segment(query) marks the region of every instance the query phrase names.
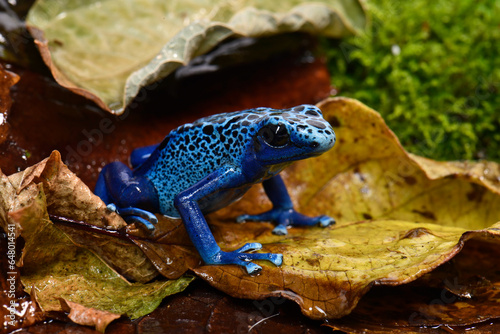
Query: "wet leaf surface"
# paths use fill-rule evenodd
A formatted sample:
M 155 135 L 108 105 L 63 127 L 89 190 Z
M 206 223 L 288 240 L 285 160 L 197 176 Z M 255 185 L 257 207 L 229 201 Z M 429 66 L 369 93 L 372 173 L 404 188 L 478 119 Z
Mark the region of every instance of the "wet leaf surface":
M 9 130 L 9 125 L 7 122 L 7 118 L 12 104 L 12 100 L 10 94 L 10 88 L 18 82 L 19 78 L 16 74 L 6 70 L 1 63 L 0 66 L 0 145 L 6 140 Z
M 31 26 L 30 31 L 34 37 L 45 62 L 51 70 L 58 83 L 74 92 L 92 100 L 103 109 L 119 114 L 123 113 L 124 107 L 134 99 L 141 89 L 165 77 L 197 56 L 206 53 L 227 38 L 244 36 L 253 37 L 267 36 L 272 34 L 302 31 L 315 34 L 323 34 L 338 38 L 361 30 L 365 23 L 365 15 L 359 1 L 326 1 L 312 4 L 300 1 L 282 1 L 278 3 L 266 1 L 231 2 L 227 1 L 214 3 L 146 0 L 108 1 L 103 2 L 90 0 L 77 2 L 65 1 L 38 1 L 29 13 L 28 22 Z

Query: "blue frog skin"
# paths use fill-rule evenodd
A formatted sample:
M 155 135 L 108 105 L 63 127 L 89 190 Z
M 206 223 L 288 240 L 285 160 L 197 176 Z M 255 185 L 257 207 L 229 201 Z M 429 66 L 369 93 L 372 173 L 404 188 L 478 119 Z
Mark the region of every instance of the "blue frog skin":
M 320 155 L 332 147 L 336 139 L 332 127 L 322 116 L 320 109 L 311 105 L 302 105 L 293 108 L 280 110 L 268 108 L 259 108 L 210 116 L 182 126 L 170 132 L 160 144 L 140 148 L 133 151 L 130 159 L 133 170 L 120 162 L 114 162 L 105 166 L 99 175 L 95 192 L 111 209 L 119 213 L 127 223 L 140 223 L 152 231 L 157 220 L 153 212 L 172 217 L 181 217 L 191 240 L 206 264 L 235 264 L 245 267 L 249 274 L 254 274 L 262 269 L 251 260 L 267 260 L 280 267 L 284 258 L 281 254 L 246 253 L 262 248 L 260 243 L 248 243 L 239 249 L 229 252 L 222 251 L 216 242 L 203 215 L 222 208 L 240 198 L 253 184 L 261 183 L 273 206 L 272 210 L 256 215 L 243 215 L 237 218 L 237 222 L 252 221 L 271 221 L 277 223 L 272 233 L 286 235 L 288 226 L 327 226 L 336 222 L 329 216 L 309 217 L 296 212 L 279 172 L 294 161 Z

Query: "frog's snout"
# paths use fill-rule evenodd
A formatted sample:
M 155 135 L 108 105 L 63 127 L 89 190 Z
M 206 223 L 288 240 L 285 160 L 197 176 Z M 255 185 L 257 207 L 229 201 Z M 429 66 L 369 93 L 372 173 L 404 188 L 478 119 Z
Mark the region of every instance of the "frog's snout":
M 327 151 L 334 146 L 336 139 L 334 131 L 330 124 L 325 120 L 321 119 L 315 120 L 314 125 L 309 124 L 309 126 L 297 126 L 296 138 L 294 140 L 297 146 L 306 148 L 306 147 L 310 149 L 312 154 L 319 154 L 323 153 Z

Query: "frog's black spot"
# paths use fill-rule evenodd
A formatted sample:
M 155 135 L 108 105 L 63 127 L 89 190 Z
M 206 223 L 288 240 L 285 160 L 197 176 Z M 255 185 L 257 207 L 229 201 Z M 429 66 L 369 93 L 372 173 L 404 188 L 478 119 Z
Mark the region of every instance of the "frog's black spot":
M 296 106 L 298 107 L 294 107 L 293 110 L 299 112 L 304 110 L 306 108 L 303 106 Z
M 310 110 L 310 109 L 304 113 L 307 115 L 318 117 L 320 116 L 318 112 L 314 110 Z
M 160 144 L 157 149 L 160 151 L 164 148 L 165 148 L 168 143 L 170 139 L 170 137 L 168 136 L 166 137 L 165 137 L 163 141 Z
M 301 120 L 295 117 L 291 118 L 289 118 L 289 121 L 301 122 L 299 121 Z
M 232 131 L 232 135 L 235 139 L 238 135 L 238 131 L 234 130 Z
M 227 121 L 226 125 L 229 125 L 238 121 L 243 118 L 240 114 L 239 116 L 232 117 L 231 119 Z
M 259 116 L 255 115 L 250 115 L 246 118 L 249 120 L 254 120 L 259 118 Z
M 243 142 L 243 138 L 242 134 L 239 134 L 238 137 L 239 142 Z
M 305 139 L 309 139 L 309 135 L 305 135 Z
M 231 145 L 232 145 L 234 141 L 232 137 L 231 136 L 228 140 L 228 144 Z
M 225 137 L 221 132 L 219 139 L 220 137 L 220 141 L 223 142 L 225 141 Z
M 326 125 L 324 123 L 309 119 L 305 121 L 307 122 L 306 123 L 319 129 L 325 129 L 326 127 Z
M 239 131 L 241 131 L 241 133 L 246 134 L 248 133 L 248 129 L 247 128 L 243 128 Z
M 182 144 L 178 146 L 179 150 L 181 151 L 185 151 L 186 150 L 186 146 L 183 144 Z
M 230 148 L 230 144 L 226 143 L 225 142 L 224 146 L 226 150 L 229 150 Z
M 212 135 L 212 134 L 214 130 L 214 129 L 213 125 L 207 125 L 202 128 L 203 133 L 207 135 Z
M 325 130 L 325 133 L 329 135 L 331 135 L 331 132 L 329 130 Z
M 308 117 L 304 115 L 299 115 L 301 114 L 297 115 L 296 114 L 296 118 L 300 119 L 301 120 L 309 118 Z
M 299 131 L 303 131 L 306 130 L 307 127 L 304 125 L 297 125 L 296 129 Z
M 311 134 L 313 132 L 312 129 L 308 129 L 307 132 Z
M 188 149 L 191 151 L 193 151 L 197 148 L 192 144 L 191 143 L 188 147 Z
M 243 126 L 250 126 L 251 124 L 251 123 L 245 120 L 246 121 L 244 121 L 240 124 Z

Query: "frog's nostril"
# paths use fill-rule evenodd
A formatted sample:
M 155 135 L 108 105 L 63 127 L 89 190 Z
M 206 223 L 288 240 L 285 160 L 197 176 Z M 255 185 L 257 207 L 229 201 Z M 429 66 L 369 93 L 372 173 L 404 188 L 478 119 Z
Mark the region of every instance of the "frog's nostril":
M 319 145 L 319 143 L 314 141 L 312 142 L 311 142 L 310 146 L 313 148 L 317 148 Z

